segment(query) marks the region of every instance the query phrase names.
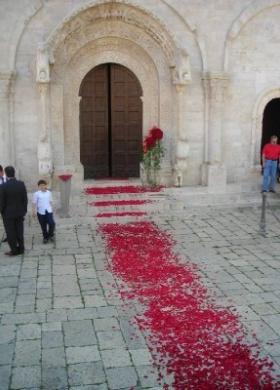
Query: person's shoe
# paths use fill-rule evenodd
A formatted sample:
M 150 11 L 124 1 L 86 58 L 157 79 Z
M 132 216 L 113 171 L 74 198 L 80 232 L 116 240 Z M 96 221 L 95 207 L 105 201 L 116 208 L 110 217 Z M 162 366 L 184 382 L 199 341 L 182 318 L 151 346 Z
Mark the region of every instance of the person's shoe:
M 47 244 L 48 243 L 48 239 L 46 238 L 43 239 L 43 244 Z
M 7 242 L 7 238 L 6 236 L 3 240 L 2 238 L 2 243 L 3 243 Z
M 16 252 L 16 253 L 11 251 L 7 252 L 5 252 L 5 255 L 10 256 L 16 256 L 20 253 Z
M 275 193 L 277 192 L 273 189 L 269 189 L 271 190 L 269 192 Z
M 53 243 L 55 240 L 54 236 L 50 236 L 52 237 L 49 237 L 49 241 Z
M 261 193 L 265 193 L 269 191 L 266 190 L 262 190 Z

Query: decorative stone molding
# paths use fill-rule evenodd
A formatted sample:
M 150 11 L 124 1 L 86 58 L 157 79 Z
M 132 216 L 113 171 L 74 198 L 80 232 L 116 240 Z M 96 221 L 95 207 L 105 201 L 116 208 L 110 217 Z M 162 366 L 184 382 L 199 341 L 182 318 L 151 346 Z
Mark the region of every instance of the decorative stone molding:
M 160 20 L 153 16 L 144 9 L 138 6 L 126 4 L 118 1 L 112 1 L 100 3 L 93 1 L 79 8 L 69 16 L 65 18 L 61 24 L 51 34 L 45 43 L 45 47 L 54 52 L 63 44 L 67 44 L 67 40 L 73 36 L 79 34 L 83 35 L 88 26 L 92 26 L 101 21 L 120 21 L 127 25 L 130 25 L 145 32 L 148 35 L 156 42 L 164 53 L 170 64 L 172 64 L 175 56 L 176 45 L 170 33 Z

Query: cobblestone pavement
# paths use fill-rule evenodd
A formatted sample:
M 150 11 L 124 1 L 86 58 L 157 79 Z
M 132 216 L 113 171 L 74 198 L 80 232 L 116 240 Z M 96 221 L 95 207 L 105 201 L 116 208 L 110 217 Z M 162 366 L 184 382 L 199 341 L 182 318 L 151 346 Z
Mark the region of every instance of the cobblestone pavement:
M 43 245 L 38 224 L 28 216 L 26 220 L 26 255 L 11 258 L 4 256 L 8 244 L 2 244 L 0 251 L 0 390 L 13 389 L 82 389 L 86 390 L 129 389 L 158 389 L 157 376 L 153 371 L 151 357 L 143 336 L 130 322 L 134 308 L 127 309 L 118 295 L 117 282 L 106 268 L 108 263 L 101 238 L 96 231 L 98 222 L 109 222 L 106 218 L 96 219 L 97 207 L 88 206 L 86 196 L 81 196 L 75 203 L 71 212 L 74 217 L 62 219 L 57 217 L 56 243 Z M 161 228 L 171 233 L 177 242 L 175 249 L 184 259 L 198 265 L 203 282 L 219 303 L 227 307 L 235 305 L 245 326 L 254 331 L 265 353 L 270 355 L 280 373 L 280 224 L 274 211 L 267 214 L 268 229 L 265 237 L 259 234 L 260 207 L 239 207 L 232 205 L 228 207 L 189 207 L 187 203 L 176 198 L 176 191 L 166 191 L 162 194 L 139 194 L 132 197 L 154 199 L 156 203 L 138 206 L 136 210 L 147 210 L 151 219 Z M 126 217 L 111 218 L 110 222 L 125 222 L 133 219 Z M 114 206 L 105 211 L 117 211 Z M 133 217 L 140 220 L 147 217 Z

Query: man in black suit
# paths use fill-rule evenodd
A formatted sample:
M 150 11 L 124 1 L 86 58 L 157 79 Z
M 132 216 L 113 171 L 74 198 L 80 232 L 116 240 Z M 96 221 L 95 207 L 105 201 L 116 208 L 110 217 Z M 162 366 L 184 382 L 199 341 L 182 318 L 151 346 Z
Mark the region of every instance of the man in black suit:
M 0 186 L 0 211 L 3 217 L 3 221 L 7 236 L 7 240 L 10 247 L 11 251 L 4 254 L 11 256 L 15 256 L 24 253 L 24 217 L 27 211 L 27 193 L 25 185 L 22 181 L 17 180 L 15 177 L 15 169 L 11 166 L 7 166 L 5 170 L 7 181 Z

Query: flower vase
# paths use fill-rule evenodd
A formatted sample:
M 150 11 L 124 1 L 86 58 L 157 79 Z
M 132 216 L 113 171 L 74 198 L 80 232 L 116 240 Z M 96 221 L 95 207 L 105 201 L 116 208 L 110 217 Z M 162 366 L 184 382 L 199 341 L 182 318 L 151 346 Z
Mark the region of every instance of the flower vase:
M 147 170 L 147 184 L 152 187 L 159 185 L 159 171 L 156 169 L 149 169 L 151 170 Z

